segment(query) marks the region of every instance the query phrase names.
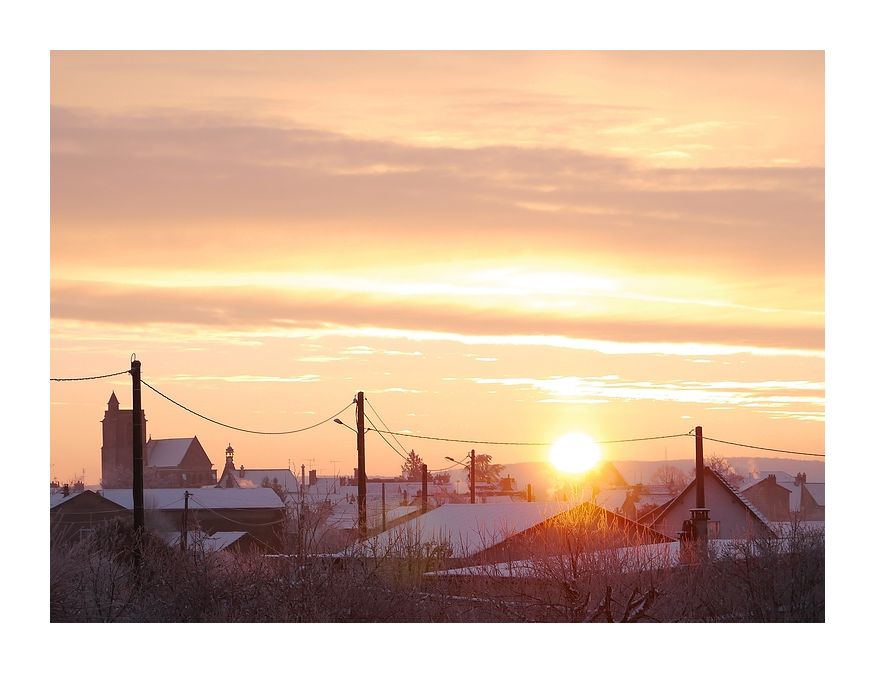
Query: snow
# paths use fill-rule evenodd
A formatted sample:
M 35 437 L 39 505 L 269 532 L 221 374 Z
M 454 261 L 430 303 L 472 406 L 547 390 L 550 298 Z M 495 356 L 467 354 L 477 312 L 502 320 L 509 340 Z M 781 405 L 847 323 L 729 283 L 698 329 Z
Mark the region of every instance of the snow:
M 433 578 L 454 576 L 467 577 L 531 578 L 536 577 L 544 578 L 569 577 L 571 573 L 571 561 L 569 556 L 553 556 L 540 559 L 529 559 L 427 572 L 424 576 Z M 608 567 L 619 568 L 621 572 L 638 572 L 645 569 L 650 570 L 668 569 L 680 565 L 680 542 L 674 542 L 643 545 L 613 549 L 595 550 L 586 555 L 591 562 L 604 562 Z M 717 539 L 708 541 L 709 554 L 713 557 L 726 557 L 741 558 L 748 554 L 758 554 L 757 542 L 735 539 Z
M 825 483 L 806 483 L 805 487 L 818 506 L 825 506 Z
M 291 493 L 297 492 L 298 488 L 298 481 L 294 474 L 288 469 L 279 468 L 277 469 L 253 469 L 246 468 L 234 470 L 234 474 L 241 486 L 245 488 L 262 487 L 265 478 L 272 484 L 274 479 L 276 479 L 280 487 Z
M 50 509 L 51 509 L 80 495 L 87 491 L 71 492 L 66 497 L 61 489 L 50 493 Z
M 149 509 L 184 509 L 184 494 L 187 490 L 192 494 L 189 500 L 189 509 L 215 509 L 284 508 L 284 504 L 277 494 L 270 488 L 254 488 L 232 489 L 212 488 L 192 489 L 177 488 L 173 489 L 144 489 L 144 508 Z M 133 498 L 131 489 L 105 489 L 98 494 L 128 509 L 133 509 Z
M 177 467 L 182 461 L 195 438 L 191 438 L 181 438 L 149 440 L 146 445 L 146 449 L 147 465 L 157 467 Z
M 446 544 L 450 546 L 453 556 L 460 557 L 471 555 L 500 543 L 512 536 L 535 526 L 570 509 L 575 504 L 570 502 L 513 502 L 509 503 L 446 504 L 391 530 L 380 534 L 365 543 L 369 549 L 386 552 L 413 541 L 426 545 Z
M 628 489 L 623 488 L 621 489 L 607 489 L 598 491 L 594 499 L 595 504 L 611 512 L 619 512 L 628 497 Z
M 187 543 L 190 549 L 196 546 L 202 547 L 205 552 L 215 552 L 226 548 L 247 534 L 245 531 L 225 531 L 216 532 L 211 535 L 207 535 L 200 531 L 190 531 L 187 535 Z M 177 532 L 158 533 L 164 541 L 171 546 L 178 546 L 181 534 Z

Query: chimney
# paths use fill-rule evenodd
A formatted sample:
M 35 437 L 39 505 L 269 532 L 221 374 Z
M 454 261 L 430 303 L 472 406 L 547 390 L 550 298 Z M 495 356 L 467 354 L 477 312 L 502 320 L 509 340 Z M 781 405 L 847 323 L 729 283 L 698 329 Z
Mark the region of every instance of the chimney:
M 64 484 L 63 489 L 63 496 L 66 497 L 70 495 L 70 489 L 69 484 Z
M 695 462 L 696 468 L 695 480 L 696 484 L 696 506 L 690 510 L 691 516 L 689 520 L 683 522 L 682 530 L 680 535 L 681 553 L 686 562 L 692 562 L 696 557 L 697 553 L 703 555 L 707 553 L 709 509 L 705 507 L 705 496 L 704 481 L 705 473 L 703 451 L 703 438 L 701 426 L 696 426 L 695 430 L 696 446 Z M 703 546 L 694 552 L 693 547 L 699 545 Z
M 309 484 L 310 486 L 314 486 L 316 484 L 317 480 L 317 472 L 314 468 L 309 471 Z

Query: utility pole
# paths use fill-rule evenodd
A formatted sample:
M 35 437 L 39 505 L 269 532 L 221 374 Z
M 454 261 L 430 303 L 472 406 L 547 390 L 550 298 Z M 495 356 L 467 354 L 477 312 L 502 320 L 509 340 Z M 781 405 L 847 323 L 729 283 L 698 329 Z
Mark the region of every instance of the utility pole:
M 707 554 L 709 511 L 705 504 L 704 473 L 703 440 L 702 426 L 695 426 L 696 450 L 696 507 L 691 512 L 693 538 L 699 542 L 701 554 Z
M 381 490 L 382 512 L 382 529 L 384 533 L 386 529 L 386 501 L 385 482 L 381 482 Z
M 183 554 L 186 552 L 187 548 L 188 513 L 189 509 L 189 499 L 191 495 L 186 489 L 184 496 L 184 507 L 182 519 L 182 524 L 180 542 L 180 548 Z
M 695 426 L 695 448 L 696 452 L 695 457 L 696 481 L 696 508 L 705 508 L 705 503 L 703 471 L 704 464 L 703 451 L 703 438 L 701 426 Z
M 365 470 L 365 435 L 364 412 L 364 393 L 360 390 L 356 396 L 356 419 L 357 441 L 358 467 L 357 471 L 358 491 L 358 518 L 359 534 L 361 539 L 365 539 L 367 535 L 366 502 L 367 484 Z
M 144 484 L 143 469 L 142 416 L 141 393 L 141 364 L 139 360 L 133 359 L 131 363 L 133 414 L 133 460 L 132 489 L 134 512 L 134 528 L 138 537 L 142 536 L 144 525 Z
M 427 504 L 428 492 L 428 472 L 427 465 L 423 463 L 421 470 L 422 478 L 421 476 L 422 482 L 421 494 L 422 496 L 422 505 L 421 507 L 422 513 L 426 513 L 428 508 Z
M 476 501 L 475 494 L 476 468 L 475 452 L 473 448 L 470 453 L 471 468 L 470 481 L 470 503 L 474 505 Z

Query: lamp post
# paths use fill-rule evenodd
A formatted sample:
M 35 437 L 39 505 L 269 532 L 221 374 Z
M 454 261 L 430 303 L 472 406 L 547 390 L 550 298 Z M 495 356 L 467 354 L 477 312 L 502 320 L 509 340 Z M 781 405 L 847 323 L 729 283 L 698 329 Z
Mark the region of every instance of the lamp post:
M 469 456 L 469 465 L 456 460 L 446 455 L 445 459 L 464 467 L 469 467 L 470 471 L 470 503 L 473 504 L 476 502 L 475 488 L 476 476 L 476 462 L 475 451 L 472 449 Z

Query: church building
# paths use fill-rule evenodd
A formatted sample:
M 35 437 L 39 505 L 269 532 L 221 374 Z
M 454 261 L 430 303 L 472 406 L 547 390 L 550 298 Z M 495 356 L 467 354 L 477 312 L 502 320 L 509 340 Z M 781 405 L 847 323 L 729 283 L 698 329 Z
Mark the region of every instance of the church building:
M 196 436 L 189 438 L 147 440 L 145 412 L 141 410 L 141 441 L 144 447 L 144 488 L 200 487 L 216 484 L 216 471 Z M 108 401 L 108 406 L 103 421 L 103 444 L 101 450 L 102 488 L 131 488 L 133 480 L 133 409 L 119 409 L 119 402 L 114 391 Z

